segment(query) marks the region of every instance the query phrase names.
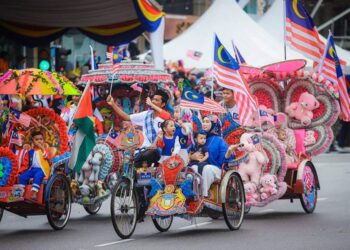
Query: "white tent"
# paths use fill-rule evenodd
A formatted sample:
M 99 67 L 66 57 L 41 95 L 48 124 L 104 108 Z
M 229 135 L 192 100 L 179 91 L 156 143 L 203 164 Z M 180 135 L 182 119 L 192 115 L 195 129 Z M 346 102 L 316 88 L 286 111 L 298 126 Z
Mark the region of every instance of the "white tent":
M 275 0 L 274 4 L 273 4 L 264 16 L 258 21 L 259 25 L 265 29 L 270 34 L 276 39 L 280 41 L 283 41 L 284 37 L 284 27 L 283 20 L 284 16 L 283 5 L 284 1 L 280 0 Z M 343 60 L 347 61 L 347 64 L 350 64 L 350 51 L 345 50 L 338 46 L 336 46 L 336 50 L 339 57 Z M 327 39 L 320 35 L 320 39 L 326 43 Z M 289 56 L 287 53 L 287 57 L 289 60 Z
M 204 14 L 187 30 L 182 34 L 173 40 L 164 45 L 164 59 L 173 61 L 182 59 L 186 68 L 208 68 L 213 65 L 214 33 L 216 33 L 221 41 L 233 56 L 233 50 L 231 41 L 233 40 L 248 64 L 255 66 L 260 66 L 284 60 L 284 53 L 283 42 L 275 39 L 246 14 L 234 0 L 216 0 Z M 190 51 L 197 51 L 203 53 L 199 60 L 193 59 L 186 54 Z M 289 50 L 288 55 L 289 59 L 305 58 L 296 52 Z

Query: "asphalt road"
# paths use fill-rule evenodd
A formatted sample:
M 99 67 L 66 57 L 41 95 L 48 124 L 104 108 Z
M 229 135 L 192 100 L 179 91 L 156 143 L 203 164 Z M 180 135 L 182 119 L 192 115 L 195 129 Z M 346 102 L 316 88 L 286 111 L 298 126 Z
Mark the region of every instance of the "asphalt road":
M 263 208 L 252 208 L 250 212 L 246 217 L 240 230 L 232 232 L 228 230 L 223 219 L 213 220 L 206 218 L 198 218 L 192 222 L 180 219 L 175 219 L 170 231 L 165 233 L 159 233 L 149 219 L 142 223 L 138 224 L 135 232 L 130 240 L 120 240 L 115 233 L 111 222 L 109 208 L 109 200 L 104 203 L 98 215 L 89 216 L 82 207 L 76 204 L 73 205 L 71 218 L 65 229 L 61 231 L 53 231 L 47 222 L 46 216 L 36 216 L 25 219 L 6 212 L 0 224 L 0 250 L 15 249 L 36 249 L 98 249 L 102 250 L 113 249 L 227 249 L 307 249 L 328 250 L 339 249 L 350 250 L 350 154 L 342 154 L 335 153 L 322 155 L 314 159 L 321 183 L 317 208 L 313 214 L 305 214 L 298 199 L 294 203 L 284 200 L 276 201 Z

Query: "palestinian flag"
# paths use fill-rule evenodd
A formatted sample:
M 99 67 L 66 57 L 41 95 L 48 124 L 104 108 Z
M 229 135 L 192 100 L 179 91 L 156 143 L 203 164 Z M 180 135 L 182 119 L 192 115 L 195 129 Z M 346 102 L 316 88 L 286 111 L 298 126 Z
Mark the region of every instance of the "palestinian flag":
M 78 129 L 73 143 L 72 150 L 72 154 L 69 163 L 69 167 L 79 173 L 84 163 L 87 159 L 95 144 L 94 122 L 92 104 L 90 86 L 88 83 L 83 93 L 73 120 Z

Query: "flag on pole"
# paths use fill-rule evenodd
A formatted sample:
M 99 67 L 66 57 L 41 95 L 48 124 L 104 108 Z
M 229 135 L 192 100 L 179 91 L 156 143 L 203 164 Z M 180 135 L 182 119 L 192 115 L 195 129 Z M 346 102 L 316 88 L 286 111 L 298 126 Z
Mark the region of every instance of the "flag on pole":
M 186 54 L 186 56 L 194 60 L 199 61 L 203 53 L 198 51 L 192 50 L 188 50 Z
M 287 44 L 293 48 L 300 53 L 311 59 L 317 63 L 320 63 L 324 48 L 324 43 L 320 40 L 318 32 L 313 22 L 313 21 L 300 1 L 296 0 L 285 0 L 286 15 L 285 20 L 285 30 L 286 37 L 285 37 Z
M 32 117 L 24 113 L 12 108 L 10 108 L 10 112 L 11 116 L 10 120 L 14 123 L 18 123 L 26 127 L 29 127 L 30 123 L 32 119 Z
M 79 173 L 84 163 L 87 159 L 90 153 L 95 145 L 95 133 L 93 113 L 90 86 L 90 82 L 85 88 L 73 119 L 74 124 L 77 126 L 77 133 L 76 133 L 72 148 L 72 155 L 69 162 L 69 167 Z
M 319 69 L 319 73 L 332 82 L 338 87 L 340 102 L 341 109 L 344 121 L 350 121 L 350 98 L 347 89 L 346 80 L 341 68 L 340 61 L 337 54 L 333 38 L 331 33 L 329 33 L 327 44 L 323 58 Z
M 234 59 L 228 52 L 224 47 L 219 40 L 217 36 L 215 36 L 214 59 L 214 64 L 213 71 L 218 83 L 222 87 L 230 89 L 234 91 L 234 97 L 237 104 L 240 123 L 242 125 L 248 125 L 249 120 L 253 113 L 257 111 L 257 105 L 256 101 L 249 88 L 248 84 L 244 78 L 239 71 L 240 67 Z
M 238 49 L 237 46 L 236 47 L 233 41 L 232 42 L 233 47 L 235 54 L 235 58 L 239 65 L 247 65 L 246 61 L 245 60 Z
M 13 144 L 20 146 L 24 145 L 23 144 L 22 136 L 19 133 L 15 127 L 12 131 L 11 136 L 9 142 L 10 145 Z
M 226 113 L 226 111 L 220 104 L 213 100 L 204 96 L 189 88 L 184 88 L 184 89 L 181 96 L 180 107 L 185 108 L 195 109 L 199 110 L 203 110 L 215 113 Z
M 113 50 L 113 59 L 112 57 L 113 61 L 113 65 L 114 64 L 120 63 L 123 58 L 121 54 L 119 52 L 118 47 L 114 47 Z

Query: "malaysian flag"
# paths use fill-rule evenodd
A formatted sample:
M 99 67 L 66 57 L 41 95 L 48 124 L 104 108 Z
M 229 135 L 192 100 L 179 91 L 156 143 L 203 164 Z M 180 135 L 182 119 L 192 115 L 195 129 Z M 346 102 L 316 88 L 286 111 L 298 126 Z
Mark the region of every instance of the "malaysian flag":
M 311 59 L 317 63 L 320 63 L 322 56 L 324 48 L 324 44 L 320 39 L 316 28 L 313 21 L 300 1 L 296 0 L 285 0 L 286 6 L 286 18 L 285 23 L 286 35 L 285 39 L 290 46 L 302 54 Z
M 10 108 L 10 112 L 11 116 L 10 120 L 14 123 L 18 123 L 26 127 L 29 127 L 30 123 L 32 119 L 32 117 L 26 114 L 12 108 Z
M 230 89 L 234 91 L 234 97 L 237 104 L 239 116 L 240 124 L 243 125 L 248 125 L 251 116 L 257 109 L 257 104 L 255 99 L 250 91 L 249 87 L 245 79 L 241 75 L 239 69 L 240 67 L 234 59 L 227 51 L 216 36 L 215 38 L 214 61 L 214 74 L 216 78 L 219 85 L 225 88 Z
M 337 54 L 333 38 L 331 32 L 328 37 L 326 49 L 320 67 L 319 71 L 321 75 L 328 79 L 332 82 L 338 87 L 340 102 L 341 109 L 344 121 L 350 121 L 350 99 L 348 94 L 347 89 L 345 78 L 341 68 L 340 61 Z
M 22 137 L 17 130 L 18 129 L 13 129 L 11 135 L 9 143 L 10 145 L 14 144 L 20 146 L 22 146 L 23 142 Z
M 199 61 L 203 53 L 198 51 L 192 50 L 188 50 L 186 54 L 186 56 L 194 60 Z
M 239 65 L 247 65 L 246 61 L 245 60 L 238 49 L 237 46 L 236 47 L 232 41 L 234 51 L 235 53 L 235 58 Z
M 106 52 L 106 59 L 110 61 L 112 61 L 113 57 L 113 53 L 111 52 Z
M 182 94 L 180 103 L 180 107 L 207 111 L 215 113 L 226 113 L 226 111 L 220 104 L 215 101 L 208 98 L 188 88 L 185 88 Z
M 118 146 L 117 144 L 117 140 L 118 134 L 113 128 L 113 131 L 108 134 L 106 140 L 112 144 L 112 145 L 117 146 Z

